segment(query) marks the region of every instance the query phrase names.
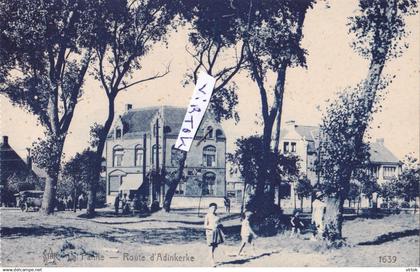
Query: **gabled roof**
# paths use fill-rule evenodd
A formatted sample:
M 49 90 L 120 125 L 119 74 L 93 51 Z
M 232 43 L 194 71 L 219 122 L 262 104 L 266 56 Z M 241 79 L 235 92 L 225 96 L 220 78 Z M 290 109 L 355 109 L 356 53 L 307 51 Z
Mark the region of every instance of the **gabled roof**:
M 23 173 L 27 171 L 29 167 L 26 163 L 15 151 L 7 142 L 2 142 L 0 145 L 0 176 L 2 181 L 6 180 L 9 177 L 15 173 Z M 32 163 L 32 167 L 31 172 L 32 174 L 42 178 L 47 176 L 46 172 L 38 167 Z
M 308 141 L 314 141 L 317 139 L 319 131 L 319 127 L 317 126 L 308 126 L 296 125 L 295 128 L 296 132 L 306 139 Z
M 136 109 L 132 109 L 124 113 L 121 117 L 123 123 L 125 128 L 123 138 L 129 138 L 131 137 L 150 133 L 152 125 L 151 124 L 155 117 L 158 112 L 161 112 L 165 127 L 169 127 L 169 131 L 165 134 L 170 135 L 177 136 L 183 122 L 187 109 L 182 107 L 164 106 L 158 107 L 149 107 Z M 201 127 L 197 132 L 196 136 L 202 136 L 204 131 Z M 209 114 L 207 110 L 203 120 L 209 118 Z M 112 133 L 111 131 L 107 137 L 112 137 Z
M 375 143 L 370 143 L 370 161 L 373 163 L 386 163 L 399 164 L 401 163 L 399 159 L 381 142 L 373 142 Z

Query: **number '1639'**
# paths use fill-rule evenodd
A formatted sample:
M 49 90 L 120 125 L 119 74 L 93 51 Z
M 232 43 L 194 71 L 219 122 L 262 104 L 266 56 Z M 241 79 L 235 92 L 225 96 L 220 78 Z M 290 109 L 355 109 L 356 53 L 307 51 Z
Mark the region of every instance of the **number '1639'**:
M 397 256 L 379 256 L 379 263 L 396 263 L 397 261 Z

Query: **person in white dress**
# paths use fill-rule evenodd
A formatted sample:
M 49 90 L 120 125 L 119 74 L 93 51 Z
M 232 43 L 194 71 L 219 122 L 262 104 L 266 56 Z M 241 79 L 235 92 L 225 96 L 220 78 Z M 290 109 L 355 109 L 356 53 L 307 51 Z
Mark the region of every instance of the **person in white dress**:
M 242 240 L 238 255 L 239 256 L 246 245 L 247 244 L 252 245 L 254 251 L 255 253 L 255 248 L 254 241 L 257 237 L 257 236 L 253 230 L 252 230 L 250 222 L 250 217 L 252 216 L 252 212 L 246 210 L 245 214 L 241 227 L 241 238 Z
M 215 263 L 214 254 L 216 249 L 218 245 L 224 242 L 224 235 L 221 229 L 220 220 L 216 213 L 217 208 L 217 204 L 213 203 L 209 204 L 209 208 L 208 212 L 205 217 L 204 224 L 206 235 L 207 244 L 210 248 L 211 252 L 211 258 L 214 265 Z

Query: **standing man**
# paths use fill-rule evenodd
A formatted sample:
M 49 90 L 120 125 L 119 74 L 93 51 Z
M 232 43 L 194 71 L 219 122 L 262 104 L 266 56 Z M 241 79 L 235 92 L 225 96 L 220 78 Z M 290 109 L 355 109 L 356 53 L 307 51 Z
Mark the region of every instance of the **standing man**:
M 114 201 L 114 204 L 115 214 L 118 215 L 120 202 L 120 194 L 119 192 Z
M 73 208 L 73 200 L 71 196 L 72 195 L 68 195 L 67 200 L 67 208 L 68 210 L 72 210 Z
M 81 211 L 83 207 L 84 203 L 84 198 L 83 193 L 81 193 L 78 198 L 78 202 L 79 210 Z
M 230 208 L 231 204 L 230 200 L 226 195 L 224 198 L 224 202 L 225 208 L 227 213 L 230 213 Z
M 326 212 L 326 208 L 325 203 L 321 200 L 323 199 L 323 195 L 319 192 L 317 192 L 315 196 L 316 198 L 313 203 L 313 207 L 311 223 L 313 224 L 315 228 L 314 237 L 316 237 L 320 239 L 322 239 L 324 234 L 324 217 Z

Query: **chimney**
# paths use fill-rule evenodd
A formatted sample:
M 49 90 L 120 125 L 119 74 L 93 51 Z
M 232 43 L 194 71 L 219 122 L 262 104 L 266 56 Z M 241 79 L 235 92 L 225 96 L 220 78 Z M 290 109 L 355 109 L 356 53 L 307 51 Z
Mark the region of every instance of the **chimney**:
M 3 143 L 4 145 L 8 145 L 8 136 L 3 136 Z
M 127 112 L 132 109 L 132 104 L 125 104 L 125 112 Z
M 295 127 L 296 125 L 296 124 L 295 120 L 290 120 L 285 122 L 286 126 L 291 127 Z
M 376 141 L 379 145 L 380 144 L 384 145 L 384 138 L 377 138 Z

